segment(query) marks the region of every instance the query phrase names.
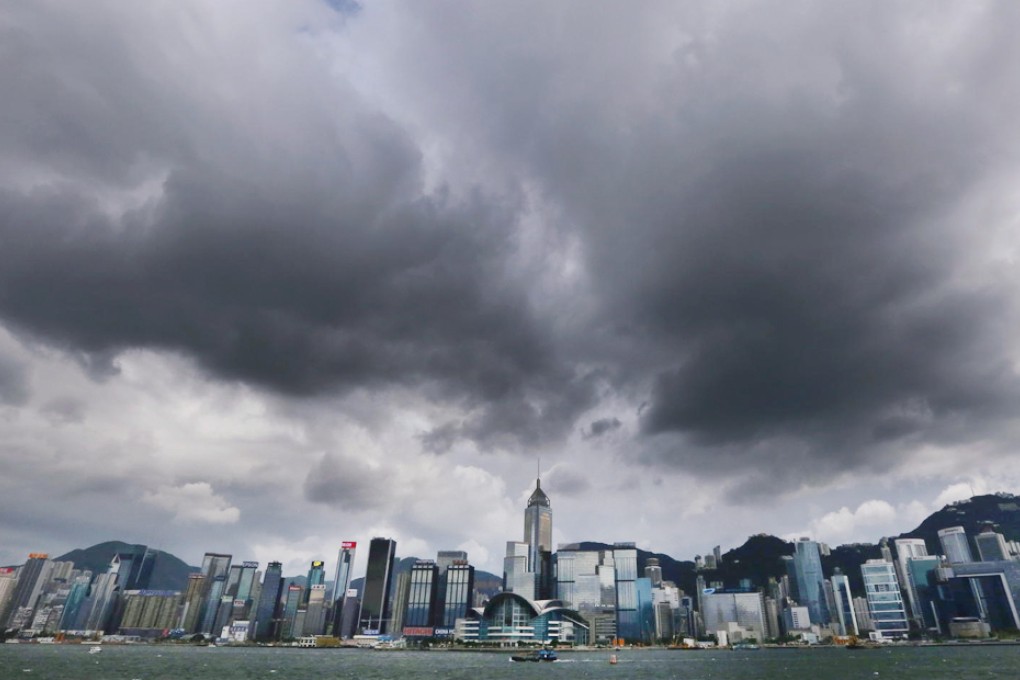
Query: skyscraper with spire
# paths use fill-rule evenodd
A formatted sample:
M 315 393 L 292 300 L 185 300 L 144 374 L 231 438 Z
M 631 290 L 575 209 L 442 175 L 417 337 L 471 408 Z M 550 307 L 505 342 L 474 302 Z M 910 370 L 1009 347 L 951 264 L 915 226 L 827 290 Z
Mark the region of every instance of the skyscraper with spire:
M 552 512 L 550 500 L 541 488 L 539 476 L 536 480 L 536 487 L 529 499 L 525 514 L 524 542 L 528 544 L 528 570 L 534 574 L 536 600 L 552 599 L 551 559 L 552 545 Z

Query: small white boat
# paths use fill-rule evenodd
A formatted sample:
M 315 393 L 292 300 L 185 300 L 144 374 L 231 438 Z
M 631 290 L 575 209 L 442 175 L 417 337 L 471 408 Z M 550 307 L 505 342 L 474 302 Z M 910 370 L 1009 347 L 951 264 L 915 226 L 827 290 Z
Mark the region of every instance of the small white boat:
M 88 653 L 91 655 L 97 654 L 102 652 L 102 647 L 98 645 L 95 645 L 91 646 Z

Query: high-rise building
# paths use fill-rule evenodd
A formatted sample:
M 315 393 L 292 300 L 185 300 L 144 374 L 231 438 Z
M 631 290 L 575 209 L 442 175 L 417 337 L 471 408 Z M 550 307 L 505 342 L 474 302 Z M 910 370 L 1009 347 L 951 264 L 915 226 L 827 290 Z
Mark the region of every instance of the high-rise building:
M 534 599 L 540 600 L 551 599 L 553 591 L 551 573 L 552 530 L 552 512 L 550 500 L 540 486 L 540 477 L 536 481 L 536 487 L 529 499 L 525 513 L 524 542 L 528 544 L 528 570 L 534 574 L 535 586 Z
M 148 589 L 156 559 L 156 552 L 150 550 L 144 545 L 133 545 L 117 552 L 114 557 L 114 562 L 117 566 L 119 588 L 123 591 L 131 590 Z
M 438 570 L 439 585 L 437 595 L 437 626 L 443 627 L 441 620 L 444 615 L 446 598 L 447 578 L 447 573 L 450 566 L 454 564 L 467 564 L 468 557 L 466 551 L 454 550 L 446 550 L 437 552 L 436 563 Z
M 662 571 L 659 560 L 656 558 L 649 558 L 646 560 L 645 571 L 645 577 L 649 578 L 654 588 L 662 585 Z
M 203 583 L 204 591 L 202 592 L 201 611 L 197 624 L 199 631 L 209 633 L 211 628 L 215 621 L 215 614 L 218 610 L 220 598 L 223 594 L 230 571 L 232 555 L 208 552 L 204 554 L 200 573 L 206 577 Z M 215 587 L 220 591 L 217 595 L 212 592 Z
M 924 615 L 918 602 L 917 594 L 910 577 L 908 561 L 913 558 L 926 557 L 928 554 L 926 545 L 923 539 L 906 538 L 893 540 L 896 550 L 896 572 L 902 590 L 906 596 L 912 618 L 920 625 Z
M 853 600 L 847 575 L 840 573 L 835 573 L 831 579 L 834 607 L 834 619 L 839 625 L 841 635 L 849 635 L 856 636 L 860 634 L 853 606 Z
M 438 568 L 435 562 L 430 560 L 417 560 L 411 569 L 410 574 L 409 591 L 403 625 L 403 635 L 432 637 L 435 624 L 435 614 L 438 590 Z
M 907 558 L 906 573 L 908 584 L 907 592 L 913 593 L 917 608 L 917 624 L 919 628 L 940 632 L 940 623 L 937 608 L 940 592 L 938 585 L 938 574 L 941 570 L 941 558 L 937 556 L 919 556 Z
M 264 575 L 256 612 L 254 640 L 259 641 L 266 641 L 274 638 L 278 632 L 278 624 L 280 609 L 280 600 L 283 588 L 282 563 L 278 562 L 270 562 Z
M 981 561 L 1001 561 L 1010 559 L 1010 554 L 1005 539 L 1003 535 L 994 531 L 991 527 L 985 527 L 975 538 L 975 540 Z
M 17 580 L 4 611 L 0 613 L 0 628 L 7 626 L 19 609 L 34 608 L 43 583 L 49 560 L 48 554 L 42 553 L 31 553 L 26 562 L 18 572 Z
M 807 538 L 801 538 L 795 542 L 795 553 L 791 562 L 787 564 L 792 567 L 793 573 L 789 574 L 791 583 L 795 588 L 794 596 L 799 604 L 808 608 L 811 623 L 819 625 L 827 625 L 830 619 L 826 604 L 825 587 L 825 579 L 823 574 L 819 544 Z
M 306 583 L 302 605 L 306 605 L 310 596 L 310 590 L 313 585 L 321 585 L 325 583 L 325 563 L 321 560 L 315 560 L 311 562 L 306 578 Z
M 704 594 L 702 615 L 706 632 L 710 634 L 733 629 L 729 624 L 734 624 L 747 633 L 747 637 L 762 642 L 766 637 L 765 608 L 763 593 L 757 591 L 723 590 Z
M 503 591 L 517 594 L 527 599 L 532 600 L 536 599 L 535 582 L 535 577 L 528 567 L 529 544 L 525 542 L 515 541 L 508 541 L 504 558 L 503 579 Z
M 214 577 L 211 585 L 208 589 L 205 598 L 204 612 L 200 628 L 200 632 L 207 634 L 218 635 L 220 631 L 216 629 L 216 624 L 221 605 L 223 604 L 223 600 L 226 584 L 226 575 L 220 574 Z M 232 597 L 230 601 L 232 604 Z
M 637 585 L 638 576 L 637 569 L 637 552 L 635 543 L 614 543 L 613 558 L 615 569 L 617 636 L 628 641 L 644 641 L 646 631 L 643 628 L 640 613 Z
M 938 530 L 938 536 L 944 553 L 948 561 L 952 564 L 974 562 L 973 557 L 965 529 L 961 526 L 956 526 Z
M 437 622 L 439 627 L 446 630 L 452 630 L 455 626 L 457 619 L 466 617 L 468 611 L 472 605 L 472 597 L 474 586 L 475 568 L 465 561 L 457 561 L 450 565 L 446 570 L 445 576 L 440 578 L 445 584 L 445 596 L 442 602 L 441 616 Z
M 376 538 L 371 539 L 359 619 L 359 626 L 364 634 L 385 634 L 388 630 L 390 615 L 390 600 L 389 596 L 394 564 L 396 542 L 390 538 Z
M 184 597 L 184 605 L 181 612 L 179 627 L 188 633 L 195 633 L 200 626 L 202 613 L 202 600 L 205 589 L 206 578 L 202 573 L 189 574 L 188 582 Z
M 871 559 L 865 562 L 861 568 L 870 617 L 876 633 L 885 638 L 905 638 L 909 630 L 906 611 L 893 564 L 884 560 Z
M 404 622 L 410 595 L 411 576 L 410 571 L 403 571 L 396 575 L 394 590 L 392 599 L 393 603 L 391 608 L 392 616 L 390 630 L 395 632 L 404 630 Z
M 303 588 L 299 585 L 295 584 L 291 584 L 287 587 L 286 596 L 281 618 L 280 633 L 280 638 L 284 640 L 296 637 L 301 632 L 300 626 L 296 626 L 299 605 L 303 597 Z
M 310 592 L 307 601 L 305 622 L 303 627 L 304 635 L 320 635 L 324 634 L 326 609 L 326 585 L 321 583 L 308 587 Z
M 332 628 L 334 637 L 341 638 L 342 620 L 344 608 L 344 600 L 350 584 L 357 543 L 353 541 L 343 541 L 338 554 L 336 574 L 334 580 L 332 599 Z

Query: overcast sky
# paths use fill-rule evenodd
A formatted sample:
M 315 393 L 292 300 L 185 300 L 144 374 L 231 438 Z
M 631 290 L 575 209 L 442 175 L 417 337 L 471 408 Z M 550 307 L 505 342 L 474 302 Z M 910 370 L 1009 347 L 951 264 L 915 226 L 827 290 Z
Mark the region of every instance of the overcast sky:
M 741 544 L 749 534 L 808 535 L 833 545 L 907 531 L 945 502 L 988 491 L 1020 491 L 1016 444 L 1020 435 L 1020 40 L 1020 4 L 1011 2 L 619 2 L 89 1 L 12 0 L 0 14 L 0 565 L 116 538 L 160 547 L 196 565 L 205 551 L 230 552 L 238 559 L 282 560 L 291 574 L 324 557 L 332 570 L 340 541 L 392 536 L 402 557 L 464 548 L 478 567 L 499 573 L 505 542 L 523 538 L 523 510 L 539 467 L 554 510 L 554 541 L 627 541 L 683 559 Z

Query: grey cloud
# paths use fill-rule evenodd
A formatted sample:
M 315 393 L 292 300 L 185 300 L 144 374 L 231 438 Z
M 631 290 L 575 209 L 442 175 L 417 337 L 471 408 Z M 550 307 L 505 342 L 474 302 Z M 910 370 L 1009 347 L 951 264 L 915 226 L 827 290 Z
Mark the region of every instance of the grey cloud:
M 618 429 L 622 426 L 622 422 L 617 417 L 601 418 L 591 422 L 587 432 L 582 435 L 587 439 L 597 438 Z
M 471 130 L 510 173 L 521 173 L 544 188 L 582 244 L 594 313 L 571 337 L 573 355 L 607 363 L 616 389 L 631 395 L 650 384 L 650 405 L 642 414 L 641 459 L 713 474 L 763 474 L 781 464 L 794 484 L 901 455 L 896 442 L 980 440 L 1015 417 L 1020 391 L 1013 360 L 1017 317 L 1014 274 L 981 266 L 982 250 L 1004 225 L 974 223 L 973 201 L 1015 171 L 1016 137 L 1005 111 L 1020 111 L 1020 86 L 1010 65 L 1020 56 L 1015 41 L 1000 27 L 1018 19 L 1016 7 L 988 5 L 965 17 L 946 7 L 799 6 L 781 13 L 770 3 L 748 3 L 709 13 L 702 7 L 663 9 L 662 22 L 676 28 L 674 48 L 650 53 L 669 38 L 649 26 L 643 13 L 578 14 L 576 6 L 561 6 L 551 25 L 585 26 L 572 35 L 528 32 L 531 16 L 504 8 L 450 11 L 442 44 L 424 44 L 423 68 L 451 67 L 457 76 L 442 83 L 443 100 L 432 100 L 434 121 L 487 93 L 483 123 Z M 955 37 L 951 48 L 919 43 L 908 32 L 920 15 L 934 33 Z M 481 66 L 467 53 L 485 43 Z M 918 403 L 931 417 L 903 415 Z M 499 79 L 489 84 L 493 62 L 500 62 Z M 610 24 L 614 43 L 598 44 Z M 591 59 L 583 69 L 571 54 Z
M 556 495 L 571 496 L 580 496 L 590 490 L 591 484 L 587 477 L 582 474 L 570 469 L 557 466 L 547 477 L 544 482 L 544 486 L 552 493 Z
M 12 406 L 22 406 L 29 400 L 31 392 L 28 367 L 23 363 L 13 358 L 0 353 L 0 403 Z
M 40 411 L 53 421 L 61 423 L 79 423 L 84 421 L 87 410 L 87 405 L 79 399 L 72 397 L 58 397 L 48 401 L 40 406 Z
M 360 463 L 357 459 L 339 457 L 332 454 L 324 454 L 317 464 L 313 466 L 306 478 L 304 486 L 305 497 L 310 501 L 352 511 L 378 510 L 387 506 L 388 493 L 390 489 L 385 473 Z
M 27 192 L 14 183 L 1 191 L 0 317 L 24 336 L 69 350 L 95 378 L 116 372 L 116 355 L 127 348 L 144 347 L 183 353 L 214 375 L 301 397 L 395 384 L 421 387 L 472 411 L 464 432 L 480 442 L 530 442 L 569 431 L 574 415 L 592 401 L 585 381 L 559 360 L 549 331 L 531 310 L 526 282 L 508 263 L 515 252 L 520 197 L 472 192 L 454 197 L 443 188 L 424 192 L 422 158 L 414 140 L 385 113 L 374 110 L 346 85 L 329 76 L 325 63 L 299 64 L 313 74 L 264 83 L 276 89 L 268 100 L 257 89 L 239 92 L 252 98 L 251 107 L 220 110 L 214 73 L 207 81 L 179 71 L 202 57 L 172 39 L 173 19 L 157 39 L 176 59 L 150 53 L 143 72 L 132 58 L 136 37 L 126 29 L 157 30 L 129 11 L 121 23 L 75 39 L 61 54 L 12 28 L 2 81 L 16 83 L 16 114 L 0 135 L 9 156 L 64 178 Z M 146 186 L 152 195 L 120 215 L 112 214 L 103 196 L 137 192 Z M 28 28 L 45 23 L 27 7 L 14 17 Z M 28 120 L 41 120 L 32 130 L 52 128 L 53 134 L 18 135 Z M 255 126 L 246 110 L 253 107 L 271 122 L 268 130 Z M 65 62 L 73 61 L 74 89 L 63 85 Z M 297 48 L 280 59 L 309 58 Z M 109 104 L 97 106 L 92 93 Z
M 0 129 L 6 187 L 0 193 L 0 316 L 26 337 L 65 348 L 102 374 L 125 348 L 147 347 L 185 354 L 212 375 L 300 397 L 405 385 L 460 411 L 420 437 L 423 449 L 442 453 L 464 439 L 481 449 L 530 447 L 562 440 L 604 397 L 640 404 L 641 433 L 625 454 L 706 474 L 767 474 L 786 464 L 798 482 L 892 458 L 917 442 L 981 440 L 1015 417 L 1020 390 L 1012 365 L 1017 316 L 1014 274 L 985 267 L 983 250 L 1003 226 L 973 205 L 1016 171 L 1019 48 L 1010 31 L 1020 10 L 1009 4 L 986 5 L 962 16 L 952 6 L 868 4 L 649 5 L 592 10 L 589 3 L 448 4 L 441 7 L 364 8 L 345 17 L 344 41 L 385 14 L 388 41 L 372 45 L 385 86 L 405 97 L 381 111 L 299 43 L 270 55 L 281 68 L 257 72 L 257 87 L 211 66 L 176 38 L 173 20 L 157 31 L 131 12 L 101 17 L 97 27 L 20 6 L 5 30 L 0 73 L 13 108 Z M 569 242 L 577 287 L 549 291 L 542 282 L 565 268 L 554 245 Z M 353 493 L 308 478 L 308 498 L 339 503 Z M 429 167 L 417 129 L 450 153 L 449 167 Z M 547 223 L 533 262 L 521 242 L 527 221 Z M 152 190 L 120 216 L 108 204 L 141 188 Z M 619 428 L 618 419 L 592 421 L 589 439 Z M 911 30 L 919 21 L 944 40 L 919 41 Z M 483 176 L 462 178 L 461 159 L 476 159 Z M 162 47 L 138 60 L 138 35 Z M 322 475 L 346 484 L 324 458 Z M 54 180 L 33 184 L 24 167 Z M 41 26 L 52 40 L 31 39 Z

